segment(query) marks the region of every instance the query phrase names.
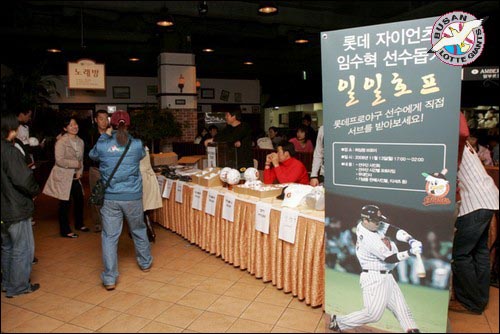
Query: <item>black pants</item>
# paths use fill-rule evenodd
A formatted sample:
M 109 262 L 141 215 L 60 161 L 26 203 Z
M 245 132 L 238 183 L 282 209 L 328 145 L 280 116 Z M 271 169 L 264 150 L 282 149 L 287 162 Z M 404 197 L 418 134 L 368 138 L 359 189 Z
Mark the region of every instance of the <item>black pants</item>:
M 457 218 L 455 225 L 456 229 L 453 246 L 453 258 L 452 262 L 453 276 L 453 285 L 457 300 L 461 303 L 468 309 L 475 312 L 483 312 L 489 300 L 490 267 L 488 243 L 488 234 L 490 222 L 493 215 L 493 211 L 484 209 L 479 209 L 463 216 Z
M 83 206 L 84 202 L 83 191 L 81 184 L 79 180 L 73 180 L 70 193 L 70 197 L 68 201 L 62 200 L 59 201 L 59 208 L 58 213 L 59 217 L 60 231 L 61 236 L 65 236 L 72 232 L 69 223 L 69 213 L 71 204 L 71 200 L 73 200 L 73 209 L 75 228 L 79 229 L 84 226 L 83 221 Z

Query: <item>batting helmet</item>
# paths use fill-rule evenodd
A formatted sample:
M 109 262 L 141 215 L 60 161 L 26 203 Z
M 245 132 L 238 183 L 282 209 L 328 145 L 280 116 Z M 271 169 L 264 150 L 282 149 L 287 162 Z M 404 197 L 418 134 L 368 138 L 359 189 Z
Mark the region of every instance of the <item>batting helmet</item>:
M 375 222 L 386 222 L 387 218 L 381 214 L 381 212 L 378 206 L 374 205 L 366 205 L 362 207 L 361 212 L 361 218 L 365 218 L 369 220 L 371 220 Z

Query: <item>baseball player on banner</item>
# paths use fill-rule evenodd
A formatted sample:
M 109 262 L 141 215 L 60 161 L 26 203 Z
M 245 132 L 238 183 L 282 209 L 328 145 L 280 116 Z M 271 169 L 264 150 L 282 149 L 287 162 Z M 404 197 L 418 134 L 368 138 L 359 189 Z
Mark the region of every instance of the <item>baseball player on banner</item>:
M 420 333 L 407 303 L 396 281 L 391 273 L 399 262 L 407 260 L 411 256 L 419 256 L 422 252 L 422 243 L 403 230 L 389 224 L 387 219 L 376 205 L 365 205 L 361 210 L 361 218 L 358 223 L 356 229 L 357 240 L 356 245 L 356 255 L 361 266 L 360 284 L 362 290 L 364 305 L 363 309 L 344 316 L 338 316 L 332 314 L 329 326 L 331 330 L 338 332 L 379 321 L 387 307 L 395 315 L 403 330 L 408 333 Z M 399 251 L 395 243 L 390 238 L 410 244 L 410 250 Z

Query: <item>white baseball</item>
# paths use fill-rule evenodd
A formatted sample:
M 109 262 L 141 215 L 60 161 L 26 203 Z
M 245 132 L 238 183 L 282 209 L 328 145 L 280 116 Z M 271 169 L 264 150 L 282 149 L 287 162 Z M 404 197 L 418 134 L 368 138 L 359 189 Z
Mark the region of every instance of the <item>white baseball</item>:
M 259 179 L 259 172 L 256 168 L 250 167 L 246 169 L 246 170 L 244 173 L 244 177 L 246 181 L 255 181 Z
M 238 184 L 240 180 L 241 175 L 239 171 L 235 169 L 231 169 L 227 174 L 227 183 L 233 185 Z
M 222 182 L 227 182 L 227 173 L 232 169 L 229 167 L 224 167 L 221 171 L 219 176 Z

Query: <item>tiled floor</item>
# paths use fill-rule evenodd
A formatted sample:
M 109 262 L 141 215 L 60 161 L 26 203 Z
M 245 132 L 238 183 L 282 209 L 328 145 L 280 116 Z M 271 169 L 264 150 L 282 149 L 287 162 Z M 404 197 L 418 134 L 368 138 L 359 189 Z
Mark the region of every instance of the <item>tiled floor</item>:
M 41 284 L 41 289 L 37 292 L 10 299 L 1 296 L 1 329 L 2 333 L 33 332 L 138 332 L 142 333 L 181 332 L 325 332 L 325 324 L 321 307 L 314 309 L 290 295 L 278 290 L 270 283 L 265 283 L 244 271 L 234 267 L 190 244 L 183 238 L 161 227 L 156 227 L 157 241 L 152 247 L 154 264 L 150 272 L 144 273 L 137 266 L 134 256 L 133 244 L 124 227 L 119 246 L 119 263 L 120 277 L 115 291 L 106 291 L 102 286 L 99 276 L 102 266 L 101 257 L 100 234 L 92 232 L 82 233 L 78 239 L 60 238 L 58 231 L 58 225 L 56 216 L 57 200 L 41 195 L 36 200 L 35 228 L 36 252 L 40 262 L 33 267 L 32 280 Z M 481 317 L 449 312 L 451 327 L 454 332 L 498 332 L 498 289 L 492 288 L 491 304 Z M 91 228 L 90 215 L 86 211 L 86 225 Z

